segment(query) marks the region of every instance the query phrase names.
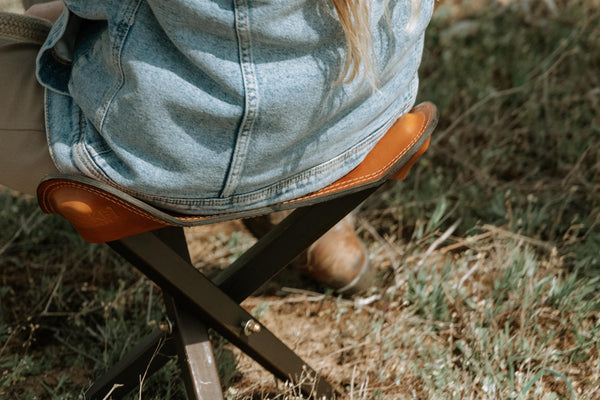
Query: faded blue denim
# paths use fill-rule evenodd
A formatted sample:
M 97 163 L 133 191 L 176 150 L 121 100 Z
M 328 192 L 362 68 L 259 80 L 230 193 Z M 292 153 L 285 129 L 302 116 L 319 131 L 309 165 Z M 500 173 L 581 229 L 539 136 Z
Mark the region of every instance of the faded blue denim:
M 419 11 L 411 16 L 408 0 L 388 0 L 387 12 L 383 1 L 373 0 L 372 21 L 380 84 L 375 92 L 368 84 L 333 85 L 343 67 L 346 39 L 328 0 L 65 0 L 68 9 L 56 23 L 38 57 L 38 79 L 46 88 L 47 128 L 52 157 L 60 170 L 96 177 L 156 205 L 176 212 L 202 214 L 243 210 L 288 200 L 320 189 L 355 168 L 393 122 L 413 106 L 418 86 L 417 70 L 421 59 L 424 30 L 432 14 L 433 0 L 424 0 Z

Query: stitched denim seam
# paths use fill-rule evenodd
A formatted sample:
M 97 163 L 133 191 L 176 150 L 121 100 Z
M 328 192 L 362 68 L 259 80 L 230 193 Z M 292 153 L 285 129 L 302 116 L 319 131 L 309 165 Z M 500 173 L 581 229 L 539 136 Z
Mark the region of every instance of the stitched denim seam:
M 50 157 L 58 170 L 58 164 L 57 164 L 53 146 L 52 145 L 51 137 L 50 133 L 49 102 L 49 96 L 48 89 L 44 87 L 44 111 L 45 115 L 44 116 L 46 131 L 46 138 L 48 145 L 48 149 Z
M 121 62 L 121 54 L 130 29 L 135 19 L 135 16 L 142 0 L 138 0 L 130 4 L 129 9 L 124 10 L 125 18 L 121 19 L 118 26 L 118 34 L 119 36 L 111 50 L 112 52 L 112 59 L 113 65 L 118 73 L 116 83 L 106 96 L 106 100 L 96 113 L 96 119 L 98 122 L 98 130 L 102 132 L 106 117 L 109 109 L 117 94 L 124 84 L 124 74 Z
M 245 0 L 234 0 L 235 14 L 235 24 L 241 68 L 242 77 L 244 86 L 245 108 L 243 117 L 238 132 L 236 144 L 231 159 L 230 170 L 226 179 L 225 184 L 221 192 L 220 197 L 228 197 L 234 192 L 239 182 L 241 176 L 252 129 L 258 112 L 258 84 L 251 51 L 251 41 L 249 25 L 249 11 Z
M 81 110 L 79 110 L 79 139 L 74 147 L 76 154 L 82 165 L 86 168 L 86 172 L 94 176 L 98 180 L 106 182 L 111 182 L 107 178 L 102 172 L 89 154 L 85 146 L 84 133 L 86 129 L 87 120 L 85 118 Z

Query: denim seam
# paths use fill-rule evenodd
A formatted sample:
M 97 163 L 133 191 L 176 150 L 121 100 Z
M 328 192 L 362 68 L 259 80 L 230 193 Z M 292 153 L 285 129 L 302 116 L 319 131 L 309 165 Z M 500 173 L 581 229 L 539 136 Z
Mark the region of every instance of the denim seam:
M 85 130 L 85 126 L 87 122 L 81 110 L 79 110 L 79 138 L 78 142 L 74 146 L 76 154 L 81 163 L 86 169 L 88 174 L 92 175 L 97 179 L 101 181 L 107 182 L 107 179 L 97 166 L 93 159 L 89 154 L 85 146 L 84 134 Z
M 288 188 L 312 177 L 316 177 L 336 168 L 348 160 L 360 154 L 365 149 L 377 142 L 401 115 L 405 114 L 411 106 L 407 105 L 396 112 L 392 118 L 362 141 L 331 160 L 327 161 L 295 175 L 287 179 L 249 193 L 228 196 L 227 198 L 198 199 L 169 198 L 149 195 L 135 191 L 117 184 L 110 179 L 96 166 L 94 161 L 84 147 L 76 146 L 79 159 L 96 178 L 110 184 L 135 197 L 159 205 L 169 205 L 187 207 L 223 207 L 233 205 L 242 205 L 246 203 L 250 208 L 254 205 L 248 204 L 267 197 L 271 194 L 284 191 Z M 80 132 L 84 131 L 85 121 L 80 120 Z M 282 201 L 284 202 L 293 201 L 292 199 Z
M 221 207 L 233 204 L 241 204 L 267 197 L 268 195 L 282 190 L 299 183 L 311 177 L 315 177 L 333 169 L 358 153 L 360 149 L 358 148 L 345 153 L 338 159 L 329 161 L 295 175 L 285 180 L 250 193 L 230 196 L 226 198 L 200 199 L 167 198 L 159 196 L 154 196 L 137 192 L 128 188 L 109 182 L 114 186 L 126 193 L 144 201 L 160 203 L 166 205 L 200 207 Z M 377 137 L 360 146 L 361 148 L 371 144 Z
M 125 18 L 120 20 L 117 31 L 119 36 L 112 48 L 112 58 L 113 65 L 118 73 L 118 80 L 112 89 L 107 93 L 106 100 L 96 113 L 96 119 L 98 122 L 98 131 L 102 132 L 106 117 L 109 109 L 117 94 L 124 84 L 124 74 L 121 62 L 121 53 L 130 29 L 134 21 L 136 13 L 140 6 L 142 0 L 138 0 L 131 3 L 128 9 L 124 10 Z
M 242 77 L 244 86 L 245 108 L 243 117 L 238 131 L 236 143 L 231 160 L 229 172 L 222 190 L 219 197 L 228 197 L 232 195 L 238 185 L 241 176 L 252 129 L 258 112 L 258 84 L 251 49 L 251 41 L 249 25 L 249 11 L 245 0 L 234 0 L 235 16 L 235 24 L 241 68 Z
M 49 104 L 49 89 L 44 88 L 44 110 L 45 114 L 44 118 L 45 120 L 46 138 L 48 145 L 48 149 L 50 157 L 57 168 L 60 172 L 52 144 L 50 132 L 50 127 Z

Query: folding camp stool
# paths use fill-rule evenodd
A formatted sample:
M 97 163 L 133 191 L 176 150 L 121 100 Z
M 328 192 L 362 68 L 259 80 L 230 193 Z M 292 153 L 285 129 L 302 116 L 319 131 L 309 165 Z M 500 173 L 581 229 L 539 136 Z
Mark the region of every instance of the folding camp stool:
M 319 191 L 288 202 L 253 210 L 218 215 L 184 216 L 170 214 L 155 208 L 104 183 L 80 176 L 53 176 L 43 180 L 38 189 L 38 200 L 43 212 L 60 214 L 68 220 L 85 240 L 91 242 L 105 242 L 153 281 L 162 289 L 167 311 L 169 326 L 146 337 L 87 391 L 86 399 L 120 398 L 139 384 L 140 376 L 153 374 L 175 355 L 179 358 L 189 399 L 223 399 L 207 329 L 212 328 L 280 379 L 299 385 L 308 397 L 320 399 L 334 398 L 338 392 L 269 331 L 238 304 L 278 272 L 389 179 L 404 179 L 410 168 L 428 147 L 431 133 L 437 122 L 437 109 L 432 103 L 422 103 L 398 120 L 377 144 L 361 164 L 343 178 Z M 254 216 L 292 208 L 297 209 L 211 281 L 192 266 L 182 228 Z

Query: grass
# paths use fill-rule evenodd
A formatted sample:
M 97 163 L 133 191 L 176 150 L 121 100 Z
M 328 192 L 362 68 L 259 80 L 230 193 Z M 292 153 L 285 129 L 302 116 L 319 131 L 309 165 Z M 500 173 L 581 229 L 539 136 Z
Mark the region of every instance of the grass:
M 476 2 L 443 2 L 428 32 L 422 72 L 421 98 L 437 102 L 443 115 L 430 150 L 404 183 L 386 188 L 357 211 L 358 227 L 379 272 L 375 286 L 361 298 L 345 299 L 326 293 L 309 292 L 251 298 L 245 306 L 333 382 L 344 388 L 346 399 L 594 399 L 600 397 L 599 316 L 600 220 L 600 52 L 600 5 L 596 0 L 548 1 L 473 6 Z M 15 399 L 79 399 L 91 381 L 164 318 L 158 289 L 103 247 L 84 244 L 63 220 L 40 214 L 34 201 L 5 192 L 0 198 L 0 397 Z M 219 341 L 227 399 L 292 399 L 295 391 L 275 381 L 246 358 Z M 175 361 L 145 383 L 142 395 L 134 392 L 129 398 L 160 399 L 185 397 Z M 249 241 L 240 231 L 230 236 L 216 235 L 210 246 L 227 260 Z

